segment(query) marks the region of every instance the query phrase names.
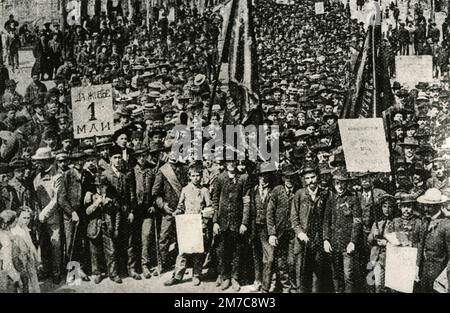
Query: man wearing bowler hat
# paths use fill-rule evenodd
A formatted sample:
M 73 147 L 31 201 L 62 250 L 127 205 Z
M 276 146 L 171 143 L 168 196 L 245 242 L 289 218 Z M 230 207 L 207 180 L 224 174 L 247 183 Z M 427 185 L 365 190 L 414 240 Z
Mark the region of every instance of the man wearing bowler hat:
M 296 182 L 298 172 L 292 164 L 287 164 L 283 166 L 281 171 L 283 183 L 273 188 L 271 194 L 267 208 L 267 216 L 268 242 L 273 248 L 273 258 L 268 258 L 272 263 L 267 274 L 270 278 L 274 272 L 277 277 L 278 282 L 281 286 L 283 293 L 290 292 L 296 289 L 295 280 L 295 269 L 292 261 L 293 247 L 293 241 L 294 233 L 291 226 L 291 210 L 293 198 L 297 189 Z M 263 289 L 263 292 L 267 292 L 267 289 Z

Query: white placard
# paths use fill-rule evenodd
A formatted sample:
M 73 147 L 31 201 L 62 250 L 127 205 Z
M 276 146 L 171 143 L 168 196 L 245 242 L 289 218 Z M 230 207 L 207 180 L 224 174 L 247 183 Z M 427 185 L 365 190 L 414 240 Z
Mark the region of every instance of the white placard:
M 364 119 L 339 119 L 338 123 L 341 136 L 347 172 L 390 172 L 389 148 L 386 140 L 384 127 L 382 118 L 366 118 Z
M 177 238 L 179 253 L 204 253 L 203 237 L 202 224 L 202 219 L 201 214 L 184 214 L 176 216 L 176 222 Z
M 448 288 L 449 288 L 448 284 L 447 271 L 447 266 L 434 282 L 433 288 L 438 292 L 441 293 L 448 293 Z
M 387 243 L 386 250 L 386 256 L 385 279 L 385 286 L 398 291 L 406 293 L 412 293 L 416 274 L 417 248 L 396 246 Z
M 324 14 L 325 12 L 324 7 L 324 3 L 322 2 L 315 2 L 315 14 L 317 15 Z
M 89 137 L 110 135 L 114 133 L 114 121 L 112 97 L 112 88 L 111 84 L 105 84 L 103 85 L 99 85 L 84 87 L 75 87 L 71 89 L 71 93 L 73 120 L 73 124 L 74 138 L 85 138 Z
M 433 82 L 432 57 L 431 55 L 412 55 L 408 56 L 395 56 L 396 72 L 396 80 L 401 84 L 411 88 L 414 88 L 417 83 L 422 82 Z
M 167 16 L 169 23 L 174 22 L 175 22 L 175 9 L 174 7 L 170 7 L 169 10 L 168 16 Z

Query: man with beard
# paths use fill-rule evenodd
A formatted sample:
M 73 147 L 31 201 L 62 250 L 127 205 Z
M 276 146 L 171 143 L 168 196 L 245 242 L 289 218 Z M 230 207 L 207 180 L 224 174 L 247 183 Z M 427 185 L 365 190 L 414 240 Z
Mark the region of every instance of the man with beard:
M 59 284 L 61 277 L 61 263 L 62 259 L 61 250 L 61 216 L 57 204 L 57 196 L 62 180 L 61 174 L 57 174 L 52 166 L 54 159 L 50 148 L 47 147 L 38 149 L 32 159 L 36 162 L 38 173 L 33 182 L 36 196 L 36 203 L 40 223 L 39 237 L 43 267 L 42 278 L 47 277 L 52 270 L 53 280 L 53 284 Z
M 354 292 L 356 260 L 356 248 L 359 244 L 362 224 L 361 206 L 358 197 L 347 187 L 351 179 L 345 169 L 339 168 L 333 174 L 334 191 L 330 194 L 326 204 L 323 231 L 323 247 L 326 253 L 331 254 L 332 260 L 332 274 L 334 287 L 334 291 L 338 293 L 346 292 L 350 293 Z
M 268 292 L 266 281 L 270 282 L 273 273 L 276 273 L 276 283 L 280 286 L 283 293 L 289 292 L 296 288 L 295 283 L 295 273 L 294 264 L 289 262 L 289 258 L 293 252 L 293 240 L 292 242 L 293 233 L 291 225 L 291 206 L 297 187 L 295 184 L 297 176 L 297 172 L 293 165 L 287 164 L 281 168 L 283 183 L 273 188 L 267 208 L 267 214 L 268 242 L 273 248 L 272 254 L 268 258 L 268 272 L 264 273 L 263 280 L 264 281 L 263 292 Z
M 226 160 L 226 171 L 217 178 L 213 188 L 212 199 L 212 205 L 214 209 L 213 223 L 213 231 L 218 243 L 217 257 L 218 259 L 218 269 L 219 275 L 215 285 L 223 290 L 229 289 L 231 283 L 235 292 L 240 291 L 239 276 L 239 270 L 243 240 L 241 236 L 248 230 L 244 224 L 243 207 L 244 203 L 243 200 L 245 193 L 245 182 L 237 172 L 236 163 L 232 160 Z
M 418 258 L 417 262 L 418 266 L 416 280 L 420 280 L 420 286 L 421 292 L 428 293 L 434 293 L 434 282 L 442 272 L 446 269 L 447 280 L 450 281 L 450 247 L 450 218 L 449 220 L 450 212 L 446 209 L 448 197 L 442 194 L 440 190 L 435 188 L 431 188 L 426 191 L 424 195 L 418 198 L 417 202 L 423 205 L 425 216 L 421 227 L 420 242 L 418 250 Z
M 82 179 L 84 160 L 83 161 L 84 154 L 80 152 L 76 152 L 71 155 L 71 162 L 74 166 L 62 174 L 62 181 L 58 196 L 58 206 L 62 209 L 64 226 L 65 240 L 65 261 L 68 262 L 76 260 L 81 263 L 80 276 L 83 281 L 90 281 L 84 270 L 87 265 L 83 257 L 86 256 L 87 248 L 87 244 L 83 235 L 85 232 L 86 222 L 86 218 L 84 210 L 84 197 L 82 183 Z
M 291 217 L 291 223 L 296 235 L 295 248 L 296 275 L 299 292 L 319 292 L 323 290 L 322 283 L 323 277 L 322 273 L 323 267 L 323 245 L 322 234 L 325 204 L 328 196 L 328 192 L 320 189 L 318 185 L 318 176 L 317 169 L 314 164 L 310 163 L 305 165 L 302 171 L 305 187 L 298 190 L 295 194 L 293 199 Z
M 159 214 L 161 215 L 161 226 L 159 242 L 162 267 L 163 271 L 168 271 L 173 264 L 170 255 L 170 247 L 175 241 L 176 236 L 175 221 L 173 214 L 178 205 L 182 187 L 187 184 L 187 171 L 185 165 L 179 162 L 177 153 L 173 151 L 170 152 L 168 162 L 158 169 L 152 189 L 152 194 L 155 199 L 155 204 Z

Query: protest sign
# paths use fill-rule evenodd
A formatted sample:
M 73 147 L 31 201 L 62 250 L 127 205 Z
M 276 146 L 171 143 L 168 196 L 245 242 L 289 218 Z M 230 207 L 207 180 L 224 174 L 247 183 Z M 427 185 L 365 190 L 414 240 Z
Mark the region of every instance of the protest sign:
M 176 216 L 176 224 L 177 238 L 179 253 L 204 253 L 203 237 L 202 224 L 202 219 L 201 214 L 184 214 Z
M 90 137 L 110 135 L 114 133 L 114 123 L 112 97 L 112 88 L 111 84 L 105 84 L 103 85 L 99 85 L 83 87 L 73 87 L 71 90 L 72 108 L 73 116 L 73 123 L 74 139 Z
M 386 250 L 385 281 L 385 286 L 398 291 L 406 293 L 412 293 L 413 290 L 416 272 L 417 248 L 396 246 L 387 243 Z
M 315 14 L 317 15 L 324 14 L 325 12 L 324 7 L 324 3 L 322 2 L 316 2 L 315 5 Z
M 431 55 L 412 55 L 408 56 L 395 56 L 396 72 L 396 80 L 401 84 L 409 87 L 413 89 L 418 82 L 433 82 L 432 59 Z
M 436 279 L 433 286 L 434 290 L 435 290 L 440 293 L 448 293 L 448 288 L 449 288 L 448 284 L 447 273 L 447 266 Z
M 278 4 L 289 5 L 294 5 L 295 3 L 294 1 L 288 0 L 276 0 L 277 5 Z
M 169 22 L 169 23 L 174 22 L 175 22 L 175 9 L 174 7 L 170 7 L 169 9 L 169 13 L 167 17 Z
M 389 148 L 386 140 L 384 127 L 382 118 L 367 118 L 365 119 L 338 119 L 339 131 L 340 131 L 347 171 L 351 172 L 390 172 Z

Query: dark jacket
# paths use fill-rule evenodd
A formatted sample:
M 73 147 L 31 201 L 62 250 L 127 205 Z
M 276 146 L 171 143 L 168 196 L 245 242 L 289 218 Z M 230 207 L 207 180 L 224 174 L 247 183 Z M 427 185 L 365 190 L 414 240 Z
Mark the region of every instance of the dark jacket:
M 314 201 L 306 188 L 302 188 L 295 193 L 292 204 L 291 213 L 291 223 L 296 235 L 303 232 L 308 236 L 313 244 L 323 246 L 322 233 L 322 228 L 324 216 L 324 210 L 326 201 L 328 197 L 328 192 L 319 188 L 317 192 L 315 200 Z
M 289 197 L 287 193 L 284 185 L 278 185 L 272 190 L 271 194 L 267 208 L 267 219 L 268 235 L 271 236 L 271 235 L 279 237 L 283 236 L 286 233 L 291 232 L 292 228 L 291 223 L 291 210 L 292 202 L 295 192 L 295 188 Z
M 323 239 L 329 241 L 333 250 L 337 252 L 344 252 L 350 242 L 354 242 L 355 246 L 359 243 L 362 229 L 362 223 L 361 206 L 358 198 L 354 193 L 347 189 L 343 194 L 331 193 L 326 204 L 323 232 Z
M 245 183 L 240 175 L 236 175 L 234 182 L 228 175 L 228 172 L 223 172 L 216 180 L 212 195 L 212 204 L 214 211 L 213 222 L 219 224 L 221 231 L 229 230 L 234 231 L 238 231 L 241 224 L 246 220 L 250 217 L 244 217 L 243 212 L 243 200 L 245 193 Z
M 259 185 L 258 185 L 248 190 L 246 194 L 248 201 L 244 201 L 243 209 L 244 209 L 243 215 L 244 217 L 243 224 L 250 228 L 252 239 L 256 234 L 256 225 L 261 225 L 266 226 L 267 207 L 270 197 L 270 188 L 267 189 L 267 194 L 264 200 L 262 198 L 259 191 Z
M 111 167 L 106 168 L 103 173 L 103 174 L 107 179 L 109 183 L 107 194 L 111 199 L 116 200 L 121 210 L 124 214 L 134 213 L 135 206 L 134 204 L 136 199 L 135 193 L 134 174 L 133 172 L 127 173 L 120 173 L 120 177 L 113 171 Z
M 79 211 L 83 204 L 84 199 L 84 195 L 82 193 L 81 175 L 76 169 L 72 168 L 65 172 L 62 177 L 62 181 L 61 186 L 58 193 L 58 203 L 59 207 L 63 210 L 65 219 L 70 219 L 73 211 L 79 212 Z

